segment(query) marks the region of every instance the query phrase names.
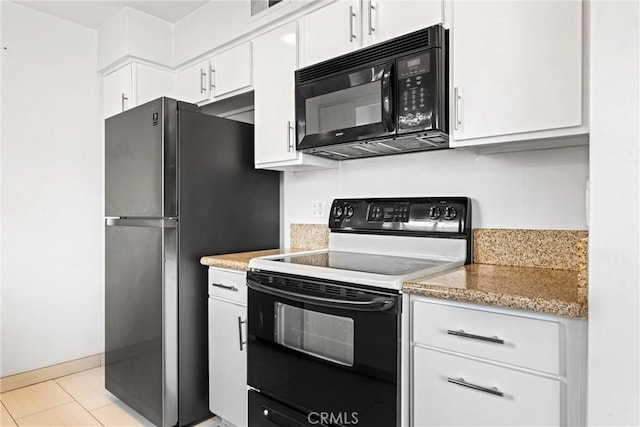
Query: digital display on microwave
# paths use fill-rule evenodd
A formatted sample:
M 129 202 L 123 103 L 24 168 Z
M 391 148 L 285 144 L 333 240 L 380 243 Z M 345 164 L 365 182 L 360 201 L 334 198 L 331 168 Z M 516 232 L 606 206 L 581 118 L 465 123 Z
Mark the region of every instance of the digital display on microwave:
M 430 73 L 430 56 L 427 54 L 421 54 L 423 55 L 416 56 L 400 59 L 397 61 L 398 71 L 398 78 L 403 78 L 415 75 Z

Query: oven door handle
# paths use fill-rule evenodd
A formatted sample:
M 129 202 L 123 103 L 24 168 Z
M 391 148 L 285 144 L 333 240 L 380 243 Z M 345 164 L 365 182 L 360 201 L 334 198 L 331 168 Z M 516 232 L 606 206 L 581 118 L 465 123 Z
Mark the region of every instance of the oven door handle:
M 276 289 L 263 285 L 253 280 L 248 280 L 247 285 L 249 288 L 259 292 L 263 292 L 274 296 L 286 298 L 303 303 L 308 303 L 322 306 L 340 308 L 362 311 L 385 311 L 391 309 L 395 304 L 395 299 L 381 296 L 379 297 L 373 297 L 369 300 L 365 301 L 357 301 L 337 299 L 306 295 L 299 294 L 299 293 Z

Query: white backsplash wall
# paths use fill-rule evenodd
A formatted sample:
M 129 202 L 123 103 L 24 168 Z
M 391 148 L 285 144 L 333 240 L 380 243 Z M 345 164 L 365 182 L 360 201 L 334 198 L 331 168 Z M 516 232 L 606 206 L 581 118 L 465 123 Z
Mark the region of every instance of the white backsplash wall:
M 300 172 L 288 172 L 284 174 L 284 230 L 288 230 L 291 223 L 327 223 L 330 204 L 334 198 L 355 197 L 432 196 L 467 196 L 473 199 L 473 228 L 582 229 L 586 229 L 585 193 L 588 176 L 588 146 L 480 155 L 473 151 L 458 149 L 343 161 L 338 169 Z M 312 216 L 312 203 L 315 199 L 325 201 L 325 215 L 321 218 Z M 289 237 L 285 231 L 285 246 L 289 246 Z

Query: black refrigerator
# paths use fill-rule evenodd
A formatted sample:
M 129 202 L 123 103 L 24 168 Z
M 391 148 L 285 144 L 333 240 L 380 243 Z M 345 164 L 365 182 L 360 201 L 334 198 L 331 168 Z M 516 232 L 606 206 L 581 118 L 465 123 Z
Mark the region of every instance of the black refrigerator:
M 199 262 L 200 256 L 279 247 L 279 173 L 254 169 L 253 125 L 201 114 L 197 106 L 167 98 L 160 98 L 107 119 L 105 125 L 105 388 L 157 426 L 186 425 L 208 417 L 207 310 L 207 271 Z

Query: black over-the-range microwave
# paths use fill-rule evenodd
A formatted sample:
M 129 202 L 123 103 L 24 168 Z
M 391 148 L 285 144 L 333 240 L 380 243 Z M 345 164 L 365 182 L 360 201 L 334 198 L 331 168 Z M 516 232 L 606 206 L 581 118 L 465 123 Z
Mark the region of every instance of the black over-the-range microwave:
M 340 160 L 445 148 L 449 148 L 448 125 L 448 32 L 440 25 L 436 25 L 295 71 L 296 134 L 297 150 L 320 156 Z

